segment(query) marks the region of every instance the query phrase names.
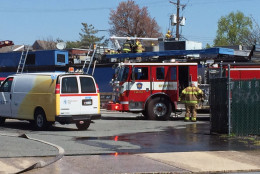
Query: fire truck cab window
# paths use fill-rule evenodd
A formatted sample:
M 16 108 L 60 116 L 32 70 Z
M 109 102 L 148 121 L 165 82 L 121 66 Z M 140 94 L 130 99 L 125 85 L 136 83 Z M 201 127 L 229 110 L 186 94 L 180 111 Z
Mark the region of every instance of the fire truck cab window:
M 122 67 L 119 71 L 118 76 L 118 80 L 121 81 L 126 81 L 128 77 L 129 72 L 129 68 L 127 67 Z
M 170 69 L 171 77 L 171 81 L 176 81 L 177 79 L 177 74 L 176 67 L 171 67 Z
M 135 67 L 134 71 L 135 75 L 135 80 L 148 80 L 148 67 Z
M 165 72 L 164 67 L 157 67 L 156 70 L 156 79 L 159 80 L 164 80 L 165 74 Z

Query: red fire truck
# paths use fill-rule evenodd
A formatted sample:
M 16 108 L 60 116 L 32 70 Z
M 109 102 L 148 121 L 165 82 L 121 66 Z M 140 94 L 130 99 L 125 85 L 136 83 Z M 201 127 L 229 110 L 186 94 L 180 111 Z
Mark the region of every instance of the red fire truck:
M 177 110 L 177 103 L 179 99 L 179 95 L 184 88 L 188 86 L 190 82 L 195 82 L 197 85 L 197 63 L 120 63 L 116 69 L 115 77 L 111 82 L 113 86 L 114 94 L 114 102 L 109 103 L 107 109 L 110 110 L 114 110 L 126 112 L 142 112 L 145 117 L 152 120 L 166 120 L 170 118 L 171 112 Z
M 210 79 L 218 77 L 228 77 L 228 65 L 230 65 L 230 78 L 234 80 L 243 80 L 256 79 L 260 79 L 260 64 L 258 63 L 239 62 L 237 63 L 224 63 L 218 64 L 218 67 L 214 68 L 209 68 L 208 74 L 209 72 L 209 76 L 208 78 Z

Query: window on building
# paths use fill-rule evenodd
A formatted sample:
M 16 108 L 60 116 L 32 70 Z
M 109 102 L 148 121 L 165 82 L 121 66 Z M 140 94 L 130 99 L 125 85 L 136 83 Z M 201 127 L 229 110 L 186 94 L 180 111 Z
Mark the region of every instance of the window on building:
M 65 63 L 65 55 L 63 54 L 57 54 L 57 62 L 64 63 Z
M 35 56 L 36 58 L 35 54 L 28 54 L 26 60 L 26 65 L 35 65 Z

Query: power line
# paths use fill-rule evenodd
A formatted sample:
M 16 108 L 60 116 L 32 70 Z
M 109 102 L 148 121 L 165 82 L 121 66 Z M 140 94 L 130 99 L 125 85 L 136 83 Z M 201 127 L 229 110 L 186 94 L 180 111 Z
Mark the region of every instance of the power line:
M 223 3 L 234 3 L 235 2 L 236 3 L 245 1 L 243 2 L 253 1 L 257 1 L 255 0 L 213 0 L 209 1 L 207 0 L 203 0 L 201 1 L 194 2 L 191 4 L 196 5 L 203 5 L 214 4 L 218 3 L 216 4 Z

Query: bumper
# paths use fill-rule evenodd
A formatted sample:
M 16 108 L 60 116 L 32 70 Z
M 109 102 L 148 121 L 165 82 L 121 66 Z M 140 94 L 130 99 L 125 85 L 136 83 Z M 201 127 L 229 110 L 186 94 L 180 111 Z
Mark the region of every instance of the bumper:
M 122 104 L 116 103 L 111 103 L 107 104 L 107 110 L 119 111 L 123 111 L 123 107 Z
M 100 119 L 101 119 L 101 114 L 90 114 L 88 115 L 59 115 L 55 117 L 55 121 L 56 121 L 62 124 L 66 124 L 75 123 L 79 121 L 91 120 Z

